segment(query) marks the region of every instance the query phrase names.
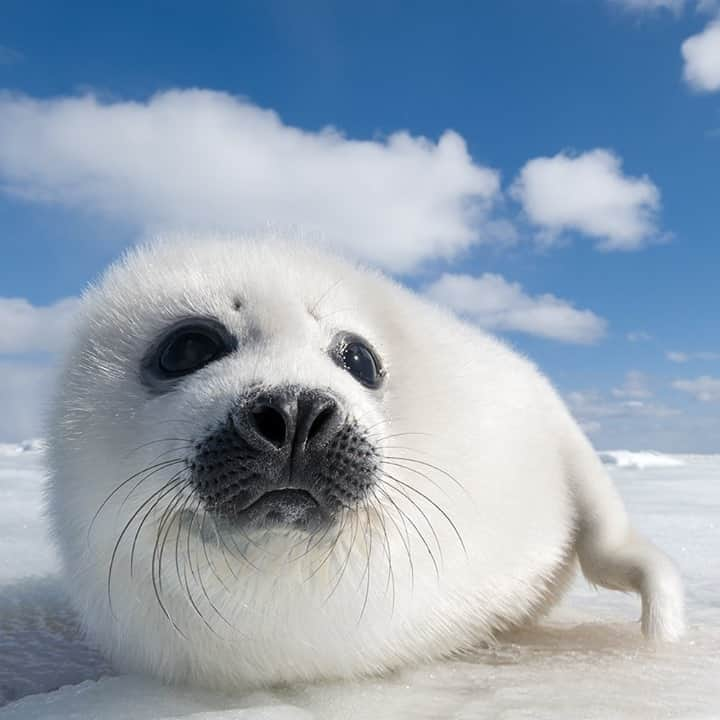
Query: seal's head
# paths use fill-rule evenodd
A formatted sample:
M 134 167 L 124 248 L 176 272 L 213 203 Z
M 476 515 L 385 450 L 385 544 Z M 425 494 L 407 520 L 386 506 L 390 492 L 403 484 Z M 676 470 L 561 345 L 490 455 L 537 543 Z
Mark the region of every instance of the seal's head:
M 581 437 L 543 378 L 523 358 L 383 277 L 312 249 L 282 243 L 207 239 L 160 243 L 131 252 L 86 293 L 74 345 L 68 355 L 51 420 L 49 506 L 74 602 L 90 635 L 121 668 L 146 670 L 164 678 L 222 688 L 366 674 L 459 649 L 536 613 L 560 589 L 571 559 L 575 519 L 559 437 Z

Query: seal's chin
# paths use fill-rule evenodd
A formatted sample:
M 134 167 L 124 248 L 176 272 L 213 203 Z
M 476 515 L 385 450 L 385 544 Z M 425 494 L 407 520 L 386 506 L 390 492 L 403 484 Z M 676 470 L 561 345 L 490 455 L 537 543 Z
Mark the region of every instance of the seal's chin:
M 265 492 L 252 503 L 235 514 L 231 521 L 243 527 L 268 528 L 287 528 L 307 530 L 314 530 L 330 520 L 329 514 L 323 509 L 313 495 L 306 490 L 294 488 L 285 488 Z

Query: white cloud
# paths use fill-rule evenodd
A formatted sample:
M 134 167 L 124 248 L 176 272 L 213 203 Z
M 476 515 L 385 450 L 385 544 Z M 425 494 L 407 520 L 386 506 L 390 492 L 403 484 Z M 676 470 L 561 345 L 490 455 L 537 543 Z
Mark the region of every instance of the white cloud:
M 582 422 L 595 421 L 600 428 L 600 421 L 607 419 L 615 419 L 631 417 L 643 417 L 664 418 L 680 414 L 678 410 L 666 406 L 660 403 L 649 403 L 639 399 L 607 399 L 598 391 L 594 390 L 569 392 L 565 397 L 571 410 Z
M 626 448 L 636 450 L 660 450 L 664 452 L 678 452 L 717 453 L 719 448 L 720 420 L 716 414 L 699 412 L 688 414 L 657 401 L 633 400 L 619 400 L 607 397 L 598 390 L 573 391 L 565 395 L 568 405 L 583 428 L 591 435 L 596 448 Z
M 40 307 L 34 306 L 22 298 L 0 298 L 0 326 L 4 330 L 0 335 L 0 354 L 35 352 L 53 352 L 64 347 L 71 331 L 73 317 L 80 301 L 76 298 L 67 298 L 60 300 L 49 306 Z
M 696 8 L 699 13 L 714 14 L 720 11 L 720 0 L 698 0 Z
M 707 25 L 703 31 L 686 39 L 681 46 L 681 51 L 684 61 L 684 77 L 689 86 L 698 92 L 714 92 L 720 90 L 720 20 L 715 20 Z
M 554 243 L 563 232 L 577 231 L 598 239 L 598 248 L 602 250 L 636 250 L 651 242 L 658 234 L 657 215 L 660 205 L 660 192 L 648 177 L 632 177 L 623 174 L 621 158 L 606 149 L 596 149 L 579 155 L 560 153 L 552 157 L 541 157 L 530 160 L 522 169 L 511 190 L 512 195 L 521 203 L 529 220 L 541 229 L 541 240 Z
M 672 385 L 675 389 L 689 393 L 694 396 L 697 400 L 704 402 L 720 402 L 720 378 L 716 378 L 709 376 L 702 376 L 695 379 L 683 379 L 674 381 Z
M 634 331 L 626 333 L 626 337 L 628 341 L 633 343 L 650 341 L 652 339 L 652 335 L 645 331 Z
M 683 10 L 686 4 L 685 0 L 610 0 L 612 4 L 619 6 L 631 12 L 650 12 L 660 10 L 669 10 L 676 14 L 680 14 Z
M 23 298 L 0 298 L 0 392 L 0 439 L 8 441 L 18 441 L 43 434 L 43 418 L 57 372 L 55 364 L 56 353 L 68 345 L 72 331 L 73 318 L 80 302 L 77 298 L 64 298 L 48 306 L 35 306 Z M 18 356 L 27 355 L 35 356 L 34 361 Z
M 585 432 L 592 436 L 597 447 L 632 447 L 636 449 L 658 447 L 681 450 L 692 442 L 684 431 L 684 424 L 679 422 L 683 413 L 664 404 L 636 398 L 606 398 L 598 390 L 586 390 L 567 393 L 565 398 L 569 408 Z
M 653 13 L 657 11 L 667 10 L 670 11 L 677 17 L 681 15 L 688 4 L 688 0 L 608 0 L 611 4 L 633 13 Z M 697 0 L 693 3 L 698 13 L 713 14 L 720 9 L 720 0 Z
M 681 414 L 678 410 L 659 403 L 650 403 L 636 398 L 615 400 L 607 399 L 597 390 L 579 390 L 568 393 L 565 398 L 571 411 L 583 424 L 594 423 L 596 431 L 602 427 L 602 421 L 607 420 L 615 421 L 624 418 L 665 418 Z
M 612 395 L 617 398 L 638 399 L 643 399 L 651 397 L 652 393 L 649 388 L 647 376 L 642 372 L 635 370 L 631 370 L 626 373 L 625 380 L 623 385 L 612 389 Z
M 43 435 L 43 423 L 47 405 L 55 380 L 57 371 L 55 367 L 49 364 L 31 364 L 0 361 L 0 406 L 3 410 L 0 414 L 0 441 L 15 442 Z
M 578 310 L 569 303 L 549 294 L 532 297 L 526 294 L 519 283 L 510 283 L 501 276 L 494 274 L 485 274 L 479 277 L 455 274 L 444 274 L 424 291 L 429 297 L 488 329 L 517 331 L 571 343 L 590 344 L 601 338 L 605 334 L 606 322 L 589 310 Z
M 499 193 L 499 173 L 474 163 L 461 136 L 448 130 L 436 142 L 399 131 L 382 140 L 350 140 L 331 128 L 311 132 L 288 126 L 274 113 L 227 94 L 202 90 L 181 90 L 159 93 L 145 102 L 115 102 L 104 104 L 92 96 L 46 100 L 8 95 L 0 96 L 0 176 L 6 189 L 30 200 L 60 204 L 102 214 L 152 230 L 185 229 L 257 230 L 271 224 L 282 229 L 292 227 L 396 271 L 406 271 L 429 258 L 448 258 L 477 242 L 496 240 L 497 227 L 491 224 L 487 239 L 483 233 L 491 203 Z
M 699 33 L 688 38 L 682 43 L 681 52 L 684 62 L 683 75 L 686 82 L 693 90 L 700 92 L 714 92 L 720 90 L 720 18 L 716 17 Z M 679 17 L 687 4 L 686 0 L 608 0 L 612 4 L 629 11 L 639 13 L 653 12 L 659 10 L 669 10 Z M 694 3 L 697 13 L 716 16 L 720 13 L 720 0 L 698 0 Z
M 665 353 L 668 360 L 677 363 L 685 363 L 694 360 L 711 361 L 716 360 L 720 360 L 720 353 L 712 352 L 698 352 L 690 353 L 673 351 L 669 351 Z

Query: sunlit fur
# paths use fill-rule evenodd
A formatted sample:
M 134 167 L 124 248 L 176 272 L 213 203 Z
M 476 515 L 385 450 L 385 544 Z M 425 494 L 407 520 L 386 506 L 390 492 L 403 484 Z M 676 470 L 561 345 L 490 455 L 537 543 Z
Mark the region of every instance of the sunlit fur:
M 79 325 L 59 385 L 51 419 L 49 509 L 67 573 L 69 591 L 90 636 L 120 669 L 149 672 L 167 680 L 228 689 L 312 679 L 361 676 L 452 653 L 491 638 L 496 631 L 533 620 L 561 595 L 577 559 L 592 583 L 642 594 L 642 629 L 652 639 L 674 639 L 683 629 L 682 586 L 671 561 L 632 531 L 621 501 L 598 458 L 551 386 L 530 362 L 496 340 L 380 275 L 296 243 L 203 237 L 162 242 L 131 252 L 86 293 Z M 380 464 L 372 493 L 359 505 L 342 510 L 334 526 L 313 534 L 276 530 L 244 531 L 214 519 L 191 490 L 187 465 L 195 444 L 227 417 L 230 408 L 251 384 L 325 387 L 342 398 L 377 449 Z M 147 349 L 178 319 L 192 316 L 215 317 L 240 339 L 237 351 L 188 376 L 165 394 L 152 393 L 141 382 L 139 368 Z M 328 356 L 328 344 L 338 331 L 358 333 L 375 347 L 388 372 L 381 390 L 366 389 Z

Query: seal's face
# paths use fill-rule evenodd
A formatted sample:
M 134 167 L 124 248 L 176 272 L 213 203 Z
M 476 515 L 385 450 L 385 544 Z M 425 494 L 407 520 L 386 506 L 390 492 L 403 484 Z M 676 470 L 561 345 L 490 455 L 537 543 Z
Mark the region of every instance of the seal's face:
M 502 348 L 380 276 L 311 250 L 279 244 L 208 241 L 160 245 L 137 251 L 108 271 L 101 284 L 87 293 L 76 340 L 59 387 L 50 436 L 50 511 L 71 582 L 71 592 L 89 631 L 119 666 L 223 688 L 370 672 L 452 649 L 488 634 L 498 618 L 523 617 L 542 599 L 543 590 L 528 592 L 533 577 L 548 577 L 563 556 L 568 531 L 566 492 L 554 477 L 537 483 L 537 466 L 556 468 L 558 455 L 543 435 L 497 430 L 523 421 L 527 369 Z M 508 380 L 517 377 L 522 388 L 506 403 Z M 525 484 L 508 485 L 508 472 Z M 516 453 L 516 442 L 534 453 Z M 558 510 L 534 514 L 539 506 Z
M 299 536 L 334 538 L 333 527 L 346 526 L 357 512 L 372 505 L 382 473 L 378 440 L 383 436 L 387 368 L 370 330 L 354 308 L 338 307 L 338 280 L 318 267 L 316 283 L 309 284 L 298 268 L 266 272 L 275 257 L 261 248 L 243 254 L 244 266 L 236 269 L 212 252 L 193 251 L 173 258 L 173 267 L 150 280 L 144 275 L 157 269 L 151 264 L 116 268 L 87 304 L 87 332 L 70 369 L 70 383 L 80 367 L 99 370 L 94 377 L 83 376 L 83 393 L 114 398 L 113 407 L 94 407 L 92 414 L 69 412 L 85 443 L 94 438 L 92 452 L 126 468 L 127 478 L 119 478 L 112 472 L 84 491 L 97 505 L 90 536 L 113 508 L 130 523 L 118 534 L 109 565 L 110 602 L 120 558 L 129 539 L 134 545 L 133 572 L 137 571 L 144 537 L 155 529 L 151 572 L 154 585 L 163 586 L 163 555 L 175 551 L 171 540 L 180 534 L 185 545 L 202 542 L 207 553 L 211 533 L 222 536 L 221 541 L 263 546 L 289 534 L 288 550 L 296 545 Z M 121 315 L 131 330 L 120 334 L 113 325 Z M 332 312 L 325 318 L 329 296 L 334 294 Z M 160 263 L 170 259 L 158 251 Z M 241 558 L 253 554 L 244 547 Z
M 195 443 L 188 461 L 189 484 L 207 511 L 239 529 L 276 526 L 312 530 L 332 524 L 342 510 L 350 510 L 366 500 L 378 470 L 378 453 L 365 428 L 358 422 L 340 394 L 323 387 L 278 384 L 264 378 L 243 391 L 229 409 L 226 418 Z M 231 330 L 212 318 L 186 318 L 169 329 L 149 350 L 142 362 L 141 378 L 151 393 L 179 392 L 181 382 L 217 360 L 238 353 L 239 342 Z M 338 332 L 326 351 L 336 364 L 369 390 L 378 391 L 386 374 L 378 356 L 365 339 L 345 332 Z

